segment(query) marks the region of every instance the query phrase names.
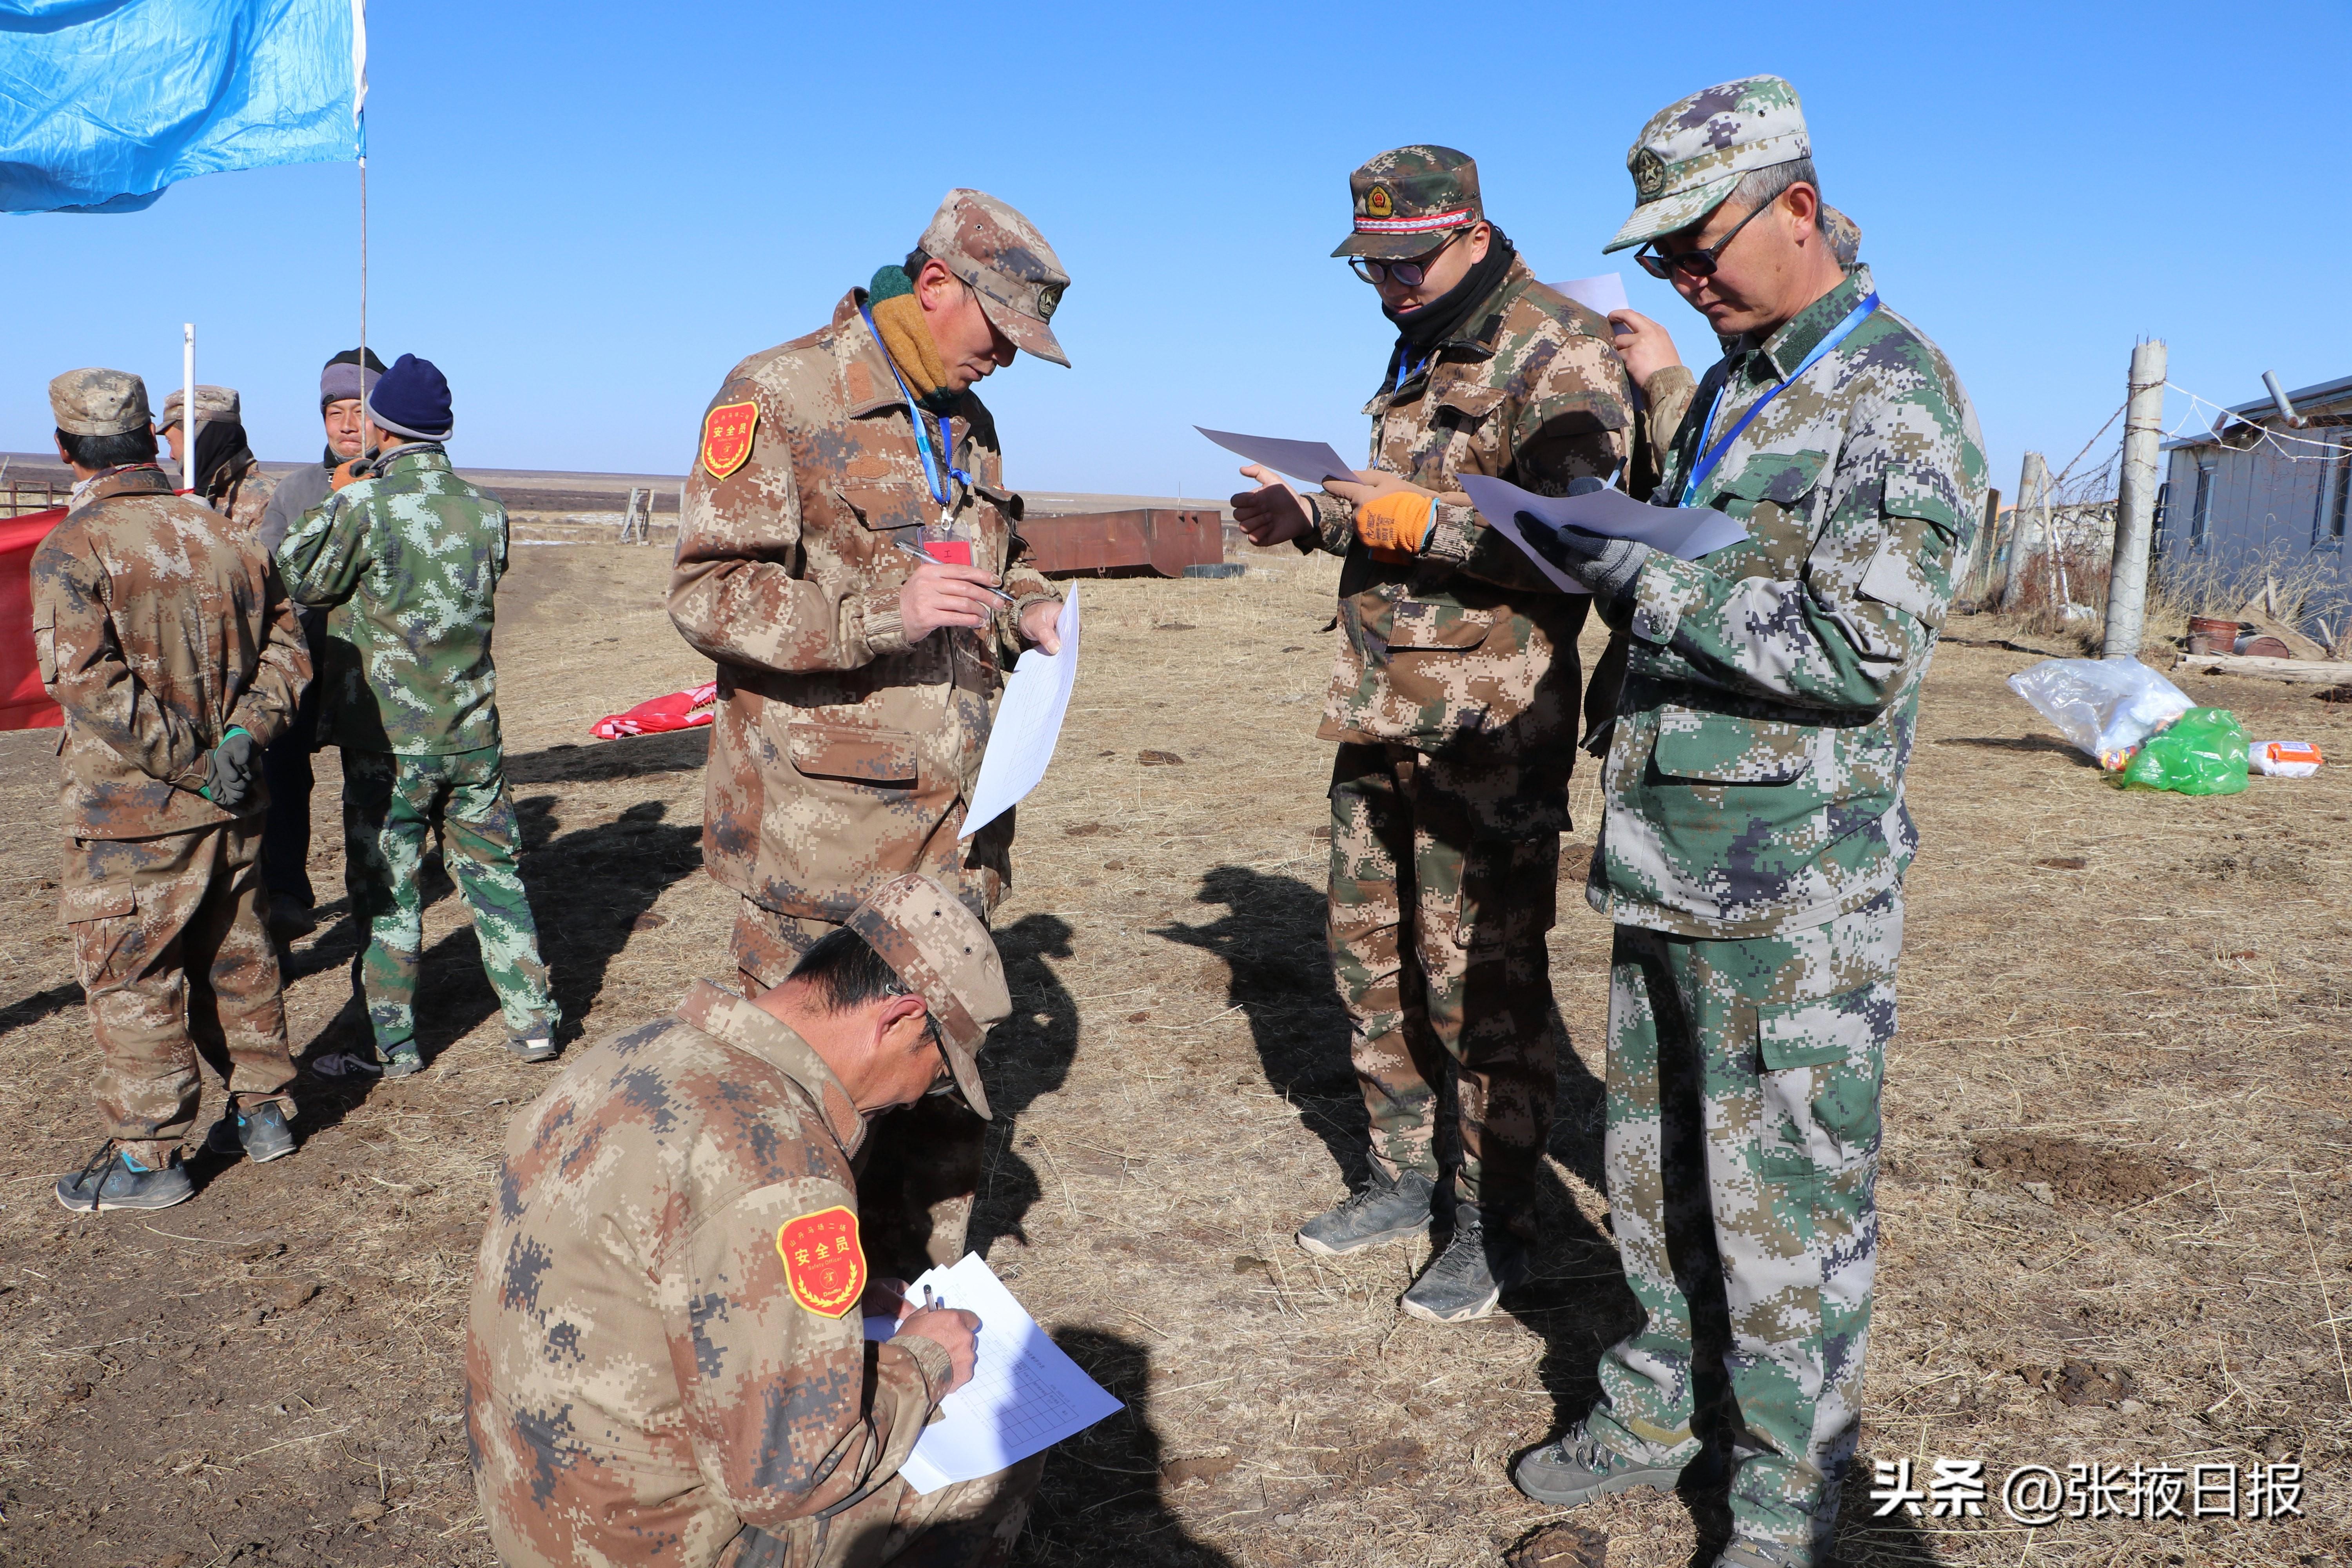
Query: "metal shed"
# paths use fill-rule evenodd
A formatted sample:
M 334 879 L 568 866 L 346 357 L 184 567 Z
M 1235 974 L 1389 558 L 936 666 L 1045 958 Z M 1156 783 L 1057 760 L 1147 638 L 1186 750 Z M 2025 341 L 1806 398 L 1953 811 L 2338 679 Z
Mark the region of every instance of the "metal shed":
M 2302 599 L 2305 631 L 2338 633 L 2352 605 L 2352 574 L 2347 574 L 2345 551 L 2352 497 L 2352 375 L 2289 392 L 2296 417 L 2291 424 L 2267 396 L 2228 409 L 2207 433 L 2168 442 L 2153 542 L 2158 571 L 2252 597 L 2270 576 Z

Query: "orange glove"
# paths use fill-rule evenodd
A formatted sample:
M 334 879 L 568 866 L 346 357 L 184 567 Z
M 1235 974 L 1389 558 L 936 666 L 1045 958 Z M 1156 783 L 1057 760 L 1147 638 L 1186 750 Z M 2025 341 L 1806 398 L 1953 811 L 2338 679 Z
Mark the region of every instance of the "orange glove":
M 1370 548 L 1374 559 L 1393 563 L 1410 561 L 1419 551 L 1434 522 L 1435 502 L 1432 498 L 1409 491 L 1391 491 L 1359 507 L 1354 515 L 1355 532 Z

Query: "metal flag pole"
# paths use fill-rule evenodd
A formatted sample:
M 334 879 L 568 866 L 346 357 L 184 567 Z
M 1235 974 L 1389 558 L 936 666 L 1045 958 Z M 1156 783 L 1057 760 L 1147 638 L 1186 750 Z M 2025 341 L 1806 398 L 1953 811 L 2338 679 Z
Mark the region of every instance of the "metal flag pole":
M 193 490 L 195 461 L 195 423 L 194 331 L 193 323 L 184 323 L 183 388 L 181 481 L 183 489 Z

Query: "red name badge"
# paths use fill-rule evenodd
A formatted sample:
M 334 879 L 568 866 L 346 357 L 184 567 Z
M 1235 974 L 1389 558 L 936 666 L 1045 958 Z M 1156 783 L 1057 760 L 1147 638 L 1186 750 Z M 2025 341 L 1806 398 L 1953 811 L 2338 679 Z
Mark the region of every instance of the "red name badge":
M 925 541 L 922 548 L 935 563 L 969 566 L 972 564 L 972 546 L 969 541 Z

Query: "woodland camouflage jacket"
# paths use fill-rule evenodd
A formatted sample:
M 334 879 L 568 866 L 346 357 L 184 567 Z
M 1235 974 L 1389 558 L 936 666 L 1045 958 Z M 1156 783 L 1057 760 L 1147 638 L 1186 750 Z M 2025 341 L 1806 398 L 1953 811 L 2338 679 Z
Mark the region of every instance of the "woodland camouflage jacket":
M 712 400 L 687 489 L 668 609 L 685 640 L 718 663 L 719 701 L 706 788 L 704 864 L 715 879 L 774 911 L 840 921 L 881 882 L 913 869 L 936 877 L 983 916 L 1001 892 L 1003 862 L 966 870 L 957 838 L 990 730 L 992 702 L 1019 648 L 1019 610 L 1059 596 L 1027 563 L 1017 498 L 1002 489 L 1002 460 L 992 416 L 967 393 L 948 418 L 954 463 L 970 479 L 948 479 L 948 519 L 934 500 L 889 358 L 860 316 L 861 291 L 850 293 L 823 330 L 741 361 Z M 982 630 L 940 630 L 911 645 L 900 626 L 898 594 L 920 546 L 968 551 L 971 563 L 1000 574 L 1012 599 Z M 926 431 L 936 448 L 940 420 L 925 413 Z
M 508 563 L 509 524 L 504 504 L 458 477 L 437 443 L 396 447 L 377 460 L 372 476 L 348 485 L 299 519 L 278 546 L 277 561 L 297 604 L 334 607 L 328 619 L 318 742 L 356 750 L 403 754 L 445 754 L 495 745 L 500 738 L 491 647 L 497 587 Z
M 1901 793 L 1922 681 L 1983 500 L 1986 475 L 1980 435 L 1965 391 L 1943 353 L 1903 317 L 1882 306 L 1750 424 L 1690 499 L 1746 522 L 1751 538 L 1694 563 L 1653 554 L 1614 615 L 1630 622 L 1631 647 L 1604 782 L 1605 820 L 1587 892 L 1591 906 L 1621 922 L 1700 937 L 1743 938 L 1813 924 L 1855 909 L 1899 881 L 1917 840 Z M 1713 401 L 1717 439 L 1874 290 L 1868 268 L 1857 265 L 1841 285 L 1757 344 L 1741 340 L 1702 380 L 1667 463 L 1661 493 L 1677 497 Z
M 845 1089 L 801 1037 L 749 1002 L 702 981 L 671 1016 L 598 1043 L 509 1122 L 497 1205 L 478 1254 L 467 1344 L 468 1434 L 479 1499 L 496 1551 L 508 1568 L 700 1567 L 718 1562 L 745 1524 L 783 1539 L 791 1563 L 809 1563 L 828 1532 L 894 1500 L 889 1483 L 944 1393 L 950 1371 L 945 1348 L 911 1334 L 877 1346 L 864 1342 L 858 1300 L 866 1282 L 851 1160 L 865 1127 Z
M 1499 761 L 1547 757 L 1565 777 L 1576 739 L 1580 675 L 1575 640 L 1588 601 L 1559 594 L 1515 546 L 1484 525 L 1469 508 L 1443 507 L 1417 559 L 1391 563 L 1375 560 L 1354 535 L 1351 509 L 1336 496 L 1310 494 L 1318 528 L 1300 545 L 1343 555 L 1339 622 L 1343 638 L 1319 735 L 1332 741 L 1399 742 L 1424 752 L 1467 751 Z M 1513 261 L 1490 304 L 1470 312 L 1465 333 L 1440 345 L 1423 369 L 1377 393 L 1365 410 L 1372 418 L 1371 465 L 1444 494 L 1464 472 L 1498 477 L 1539 494 L 1563 494 L 1573 478 L 1611 475 L 1627 456 L 1633 392 L 1605 319 L 1536 281 L 1523 261 Z
M 202 795 L 206 758 L 231 727 L 242 727 L 265 745 L 286 727 L 311 670 L 295 616 L 267 556 L 250 538 L 197 501 L 173 495 L 161 468 L 141 465 L 98 479 L 36 550 L 31 568 L 36 657 L 44 687 L 63 710 L 61 803 L 68 834 L 78 838 L 133 838 L 191 830 L 233 819 Z M 267 795 L 257 790 L 245 807 L 247 816 L 264 809 Z

